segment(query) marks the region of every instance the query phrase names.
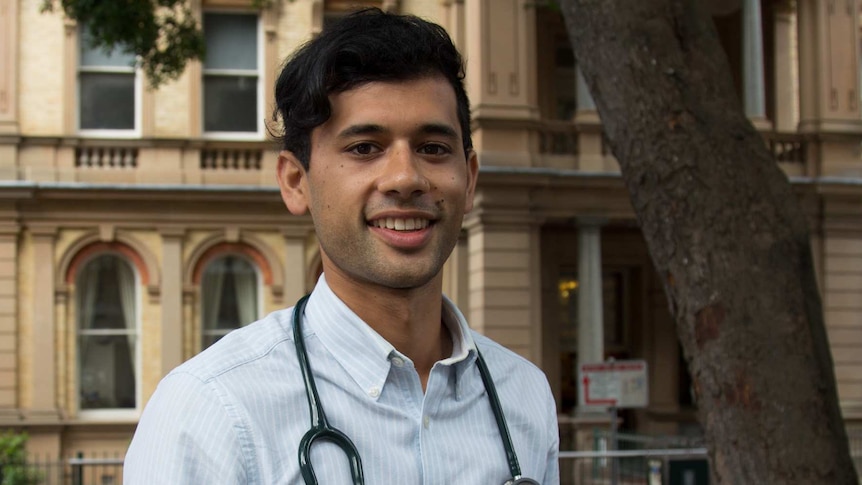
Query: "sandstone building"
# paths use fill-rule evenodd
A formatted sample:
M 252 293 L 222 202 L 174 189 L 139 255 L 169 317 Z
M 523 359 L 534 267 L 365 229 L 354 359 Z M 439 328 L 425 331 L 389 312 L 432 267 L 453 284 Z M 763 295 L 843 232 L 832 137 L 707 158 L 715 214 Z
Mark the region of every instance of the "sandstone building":
M 31 435 L 30 448 L 57 456 L 125 449 L 142 409 L 162 376 L 231 329 L 289 305 L 312 287 L 321 268 L 310 218 L 290 216 L 281 202 L 275 181 L 276 145 L 266 137 L 273 87 L 280 63 L 294 48 L 357 3 L 420 15 L 445 25 L 466 57 L 476 146 L 482 166 L 474 211 L 465 220 L 462 239 L 445 269 L 445 291 L 464 309 L 472 326 L 540 365 L 550 378 L 564 430 L 607 424 L 607 418 L 577 409 L 576 365 L 612 357 L 648 361 L 650 406 L 625 413 L 623 426 L 639 433 L 688 434 L 697 432 L 689 383 L 661 287 L 639 232 L 616 163 L 603 142 L 600 119 L 581 79 L 559 13 L 532 0 L 292 0 L 255 11 L 247 0 L 191 0 L 204 29 L 210 54 L 203 62 L 193 62 L 180 79 L 153 91 L 123 55 L 108 56 L 87 46 L 79 26 L 57 13 L 40 13 L 41 0 L 1 0 L 0 5 L 0 428 L 24 429 Z M 858 2 L 807 0 L 737 0 L 709 2 L 745 109 L 794 186 L 811 220 L 812 238 L 844 416 L 850 426 L 862 419 L 862 116 L 860 112 L 860 15 Z

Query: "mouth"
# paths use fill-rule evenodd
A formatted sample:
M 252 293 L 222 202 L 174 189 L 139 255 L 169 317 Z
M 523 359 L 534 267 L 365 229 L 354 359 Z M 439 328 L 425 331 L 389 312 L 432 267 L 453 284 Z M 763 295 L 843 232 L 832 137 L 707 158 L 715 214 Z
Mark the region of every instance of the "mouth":
M 386 217 L 369 221 L 369 225 L 373 227 L 392 230 L 402 232 L 417 231 L 422 230 L 428 227 L 432 224 L 431 220 L 424 218 L 402 218 Z

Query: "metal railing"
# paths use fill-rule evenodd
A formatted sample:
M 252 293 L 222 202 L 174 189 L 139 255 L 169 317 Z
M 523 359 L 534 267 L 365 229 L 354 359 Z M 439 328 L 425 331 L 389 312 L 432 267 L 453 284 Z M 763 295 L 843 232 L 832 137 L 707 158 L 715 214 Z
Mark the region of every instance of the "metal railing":
M 41 459 L 32 456 L 27 466 L 37 477 L 39 485 L 120 485 L 123 481 L 122 473 L 123 467 L 123 458 L 115 456 L 89 457 L 78 454 L 78 456 L 64 459 Z
M 709 474 L 705 448 L 670 449 L 661 449 L 578 451 L 568 451 L 560 452 L 561 465 L 567 461 L 570 466 L 560 468 L 567 471 L 561 477 L 561 484 L 566 485 L 674 485 L 678 484 L 706 485 Z

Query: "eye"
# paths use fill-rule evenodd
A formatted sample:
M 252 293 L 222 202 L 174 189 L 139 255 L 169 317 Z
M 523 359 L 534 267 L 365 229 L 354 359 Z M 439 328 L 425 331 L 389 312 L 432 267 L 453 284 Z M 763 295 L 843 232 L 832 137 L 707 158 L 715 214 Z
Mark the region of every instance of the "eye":
M 370 143 L 362 142 L 364 143 L 358 143 L 349 147 L 347 151 L 352 154 L 360 156 L 368 156 L 378 152 L 379 150 L 376 146 Z
M 435 143 L 429 143 L 421 146 L 419 149 L 419 153 L 426 155 L 437 156 L 441 156 L 450 153 L 450 151 L 447 146 L 441 144 Z

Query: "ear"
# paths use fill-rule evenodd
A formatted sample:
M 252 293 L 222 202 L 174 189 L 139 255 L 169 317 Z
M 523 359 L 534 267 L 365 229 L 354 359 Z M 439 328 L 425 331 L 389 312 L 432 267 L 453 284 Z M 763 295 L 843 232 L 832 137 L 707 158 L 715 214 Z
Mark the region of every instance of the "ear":
M 308 211 L 309 205 L 309 199 L 307 179 L 308 176 L 306 170 L 292 152 L 283 150 L 279 153 L 277 171 L 277 177 L 282 198 L 288 210 L 295 215 L 303 215 Z
M 467 189 L 465 201 L 465 214 L 472 210 L 479 169 L 479 164 L 478 157 L 475 151 L 471 149 L 467 155 Z

